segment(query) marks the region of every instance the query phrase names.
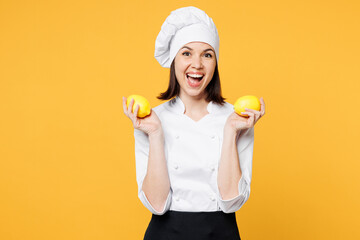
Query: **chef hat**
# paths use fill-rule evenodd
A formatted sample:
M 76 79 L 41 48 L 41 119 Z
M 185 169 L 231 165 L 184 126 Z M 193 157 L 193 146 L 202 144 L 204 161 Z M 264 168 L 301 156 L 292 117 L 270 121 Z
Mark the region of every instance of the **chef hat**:
M 189 42 L 197 41 L 206 43 L 213 47 L 215 51 L 217 62 L 219 57 L 219 36 L 215 25 L 212 19 L 203 11 L 192 6 L 177 9 L 171 12 L 163 24 L 155 42 L 155 57 L 162 67 L 169 68 L 179 49 Z

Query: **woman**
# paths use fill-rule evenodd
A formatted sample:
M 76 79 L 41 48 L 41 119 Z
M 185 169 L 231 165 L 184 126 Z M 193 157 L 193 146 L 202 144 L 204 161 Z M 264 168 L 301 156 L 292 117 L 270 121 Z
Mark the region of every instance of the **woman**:
M 138 105 L 132 113 L 133 99 L 126 108 L 126 100 L 123 96 L 124 113 L 133 121 L 135 142 L 136 174 L 137 178 L 139 199 L 152 213 L 152 217 L 143 239 L 158 240 L 166 239 L 177 240 L 241 239 L 237 226 L 235 213 L 249 199 L 252 170 L 252 159 L 254 139 L 254 125 L 265 113 L 265 102 L 261 98 L 261 112 L 249 109 L 245 112 L 249 117 L 242 117 L 235 113 L 232 105 L 224 101 L 222 96 L 217 65 L 219 56 L 219 37 L 213 21 L 200 9 L 193 7 L 185 7 L 173 11 L 164 22 L 155 44 L 155 57 L 163 67 L 170 68 L 170 81 L 168 90 L 158 98 L 164 100 L 170 100 L 152 109 L 151 114 L 144 118 L 137 118 Z

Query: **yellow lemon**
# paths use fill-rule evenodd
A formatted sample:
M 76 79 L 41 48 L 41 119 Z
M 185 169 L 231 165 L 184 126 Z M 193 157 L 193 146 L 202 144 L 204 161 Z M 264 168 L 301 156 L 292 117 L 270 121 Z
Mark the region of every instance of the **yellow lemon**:
M 248 115 L 244 115 L 240 113 L 246 111 L 245 108 L 247 108 L 255 110 L 260 111 L 261 107 L 260 101 L 256 96 L 248 95 L 247 96 L 243 96 L 237 99 L 234 105 L 234 108 L 235 112 L 241 116 L 246 117 L 248 117 Z
M 134 99 L 134 103 L 133 105 L 132 112 L 134 112 L 137 104 L 138 106 L 139 104 L 139 110 L 137 116 L 137 117 L 141 118 L 145 117 L 149 115 L 151 111 L 150 103 L 149 102 L 145 97 L 138 95 L 133 94 L 135 95 L 130 95 L 127 99 L 127 100 L 126 104 L 128 109 L 131 99 Z

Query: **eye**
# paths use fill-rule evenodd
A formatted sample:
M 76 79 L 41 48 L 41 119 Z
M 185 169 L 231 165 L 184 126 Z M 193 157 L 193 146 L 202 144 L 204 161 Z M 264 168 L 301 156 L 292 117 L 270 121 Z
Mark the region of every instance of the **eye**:
M 182 55 L 188 56 L 190 56 L 185 54 L 191 54 L 188 52 L 183 52 Z
M 207 57 L 212 58 L 212 54 L 208 53 L 206 53 L 205 56 L 209 56 Z

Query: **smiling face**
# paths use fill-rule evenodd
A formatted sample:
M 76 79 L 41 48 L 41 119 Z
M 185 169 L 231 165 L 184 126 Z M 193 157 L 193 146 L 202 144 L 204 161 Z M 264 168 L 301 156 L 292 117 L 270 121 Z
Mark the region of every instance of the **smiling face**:
M 178 82 L 180 86 L 180 97 L 184 94 L 195 97 L 205 97 L 205 89 L 210 82 L 213 76 L 215 70 L 216 62 L 215 50 L 208 44 L 203 42 L 191 42 L 186 44 L 180 49 L 175 57 L 174 61 L 175 65 L 175 74 Z

